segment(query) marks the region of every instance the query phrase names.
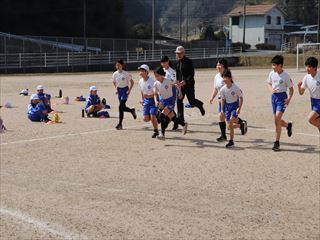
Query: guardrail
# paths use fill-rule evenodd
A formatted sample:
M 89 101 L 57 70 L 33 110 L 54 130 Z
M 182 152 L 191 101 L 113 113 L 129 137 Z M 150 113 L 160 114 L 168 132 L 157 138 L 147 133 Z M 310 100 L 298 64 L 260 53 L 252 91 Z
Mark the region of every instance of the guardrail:
M 171 59 L 175 59 L 174 50 L 143 50 L 141 51 L 130 51 L 108 52 L 95 54 L 90 52 L 84 53 L 77 53 L 71 52 L 55 54 L 56 53 L 28 53 L 6 54 L 0 54 L 0 69 L 38 68 L 42 67 L 46 68 L 53 67 L 77 66 L 111 64 L 115 63 L 118 59 L 122 59 L 128 63 L 139 62 L 145 62 L 158 61 L 165 55 Z M 189 58 L 194 59 L 201 59 L 232 56 L 242 54 L 242 48 L 200 48 L 198 49 L 187 49 L 186 51 Z

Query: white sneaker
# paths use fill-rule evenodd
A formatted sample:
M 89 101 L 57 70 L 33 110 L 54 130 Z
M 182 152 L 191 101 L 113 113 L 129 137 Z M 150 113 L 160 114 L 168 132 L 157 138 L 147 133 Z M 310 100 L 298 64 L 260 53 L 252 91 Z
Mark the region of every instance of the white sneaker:
M 161 140 L 165 140 L 165 136 L 161 133 L 159 133 L 159 136 L 158 134 L 157 139 Z
M 183 126 L 183 129 L 182 132 L 184 136 L 187 132 L 188 126 L 188 124 L 189 123 L 185 122 L 185 126 Z

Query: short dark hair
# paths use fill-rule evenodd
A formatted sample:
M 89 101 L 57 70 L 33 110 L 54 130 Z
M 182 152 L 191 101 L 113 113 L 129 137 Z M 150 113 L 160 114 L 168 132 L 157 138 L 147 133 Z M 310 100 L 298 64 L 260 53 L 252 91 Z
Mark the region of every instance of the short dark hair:
M 153 71 L 156 73 L 160 75 L 165 76 L 166 74 L 162 67 L 158 67 Z
M 232 78 L 232 74 L 230 70 L 226 69 L 228 70 L 225 70 L 222 74 L 223 79 L 224 77 L 231 78 Z
M 307 58 L 305 62 L 305 66 L 308 66 L 313 68 L 317 68 L 318 66 L 318 60 L 314 57 L 311 57 Z
M 118 59 L 120 60 L 117 60 L 117 64 L 118 63 L 122 65 L 124 65 L 125 64 L 123 60 L 122 59 Z
M 228 63 L 226 59 L 222 58 L 220 58 L 219 60 L 218 58 L 217 64 L 219 64 L 223 65 L 225 69 L 228 69 Z
M 273 57 L 271 61 L 272 64 L 281 65 L 285 64 L 284 63 L 284 59 L 282 55 L 277 55 Z
M 160 61 L 161 63 L 165 62 L 169 62 L 169 60 L 170 60 L 168 56 L 163 56 Z

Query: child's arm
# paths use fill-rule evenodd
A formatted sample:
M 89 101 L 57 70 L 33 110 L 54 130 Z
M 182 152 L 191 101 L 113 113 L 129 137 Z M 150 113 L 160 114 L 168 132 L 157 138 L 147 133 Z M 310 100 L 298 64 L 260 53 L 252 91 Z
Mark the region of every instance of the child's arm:
M 237 110 L 237 114 L 239 115 L 241 111 L 243 103 L 243 96 L 240 97 L 239 108 Z
M 140 104 L 143 104 L 144 100 L 144 95 L 142 91 L 141 92 L 142 101 L 141 99 Z
M 300 95 L 303 95 L 305 91 L 305 88 L 302 87 L 302 83 L 303 84 L 301 80 L 300 83 L 299 81 L 297 85 L 298 87 L 298 91 Z
M 285 100 L 285 105 L 287 105 L 288 106 L 293 96 L 294 92 L 294 88 L 292 87 L 290 88 L 289 89 L 289 98 Z
M 155 92 L 154 96 L 155 106 L 158 107 L 159 103 L 158 101 L 159 97 L 158 93 Z
M 218 91 L 215 87 L 212 92 L 210 100 L 210 103 L 211 105 L 214 99 L 218 93 Z
M 115 94 L 118 94 L 118 92 L 115 80 L 113 79 L 112 83 L 114 87 L 115 91 Z
M 226 100 L 223 98 L 221 100 L 221 115 L 224 116 L 225 115 L 224 110 L 224 108 Z
M 273 95 L 274 92 L 275 94 L 276 92 L 275 88 L 274 90 L 271 83 L 268 83 L 268 87 L 270 91 Z
M 130 82 L 129 86 L 129 90 L 127 91 L 127 95 L 129 95 L 130 94 L 133 87 L 134 86 L 134 82 L 132 78 L 131 78 L 129 82 Z

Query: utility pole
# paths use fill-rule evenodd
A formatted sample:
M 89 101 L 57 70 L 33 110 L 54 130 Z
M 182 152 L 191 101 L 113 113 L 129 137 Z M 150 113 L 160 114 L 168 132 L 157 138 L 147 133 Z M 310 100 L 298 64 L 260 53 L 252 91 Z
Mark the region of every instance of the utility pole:
M 317 39 L 317 43 L 319 43 L 320 41 L 320 0 L 318 0 L 318 28 Z
M 86 30 L 87 32 L 86 27 L 86 0 L 83 0 L 83 30 L 84 46 L 84 50 L 86 53 L 87 49 L 87 41 L 86 39 L 87 37 Z
M 155 46 L 155 0 L 152 0 L 152 54 L 153 54 Z
M 243 46 L 243 51 L 245 51 L 245 38 L 246 22 L 246 5 L 247 1 L 245 0 L 244 1 L 244 5 L 243 20 L 243 44 L 242 42 Z
M 188 42 L 188 29 L 189 15 L 189 7 L 188 0 L 186 0 L 186 42 Z
M 182 38 L 182 0 L 179 0 L 179 39 L 181 42 Z

